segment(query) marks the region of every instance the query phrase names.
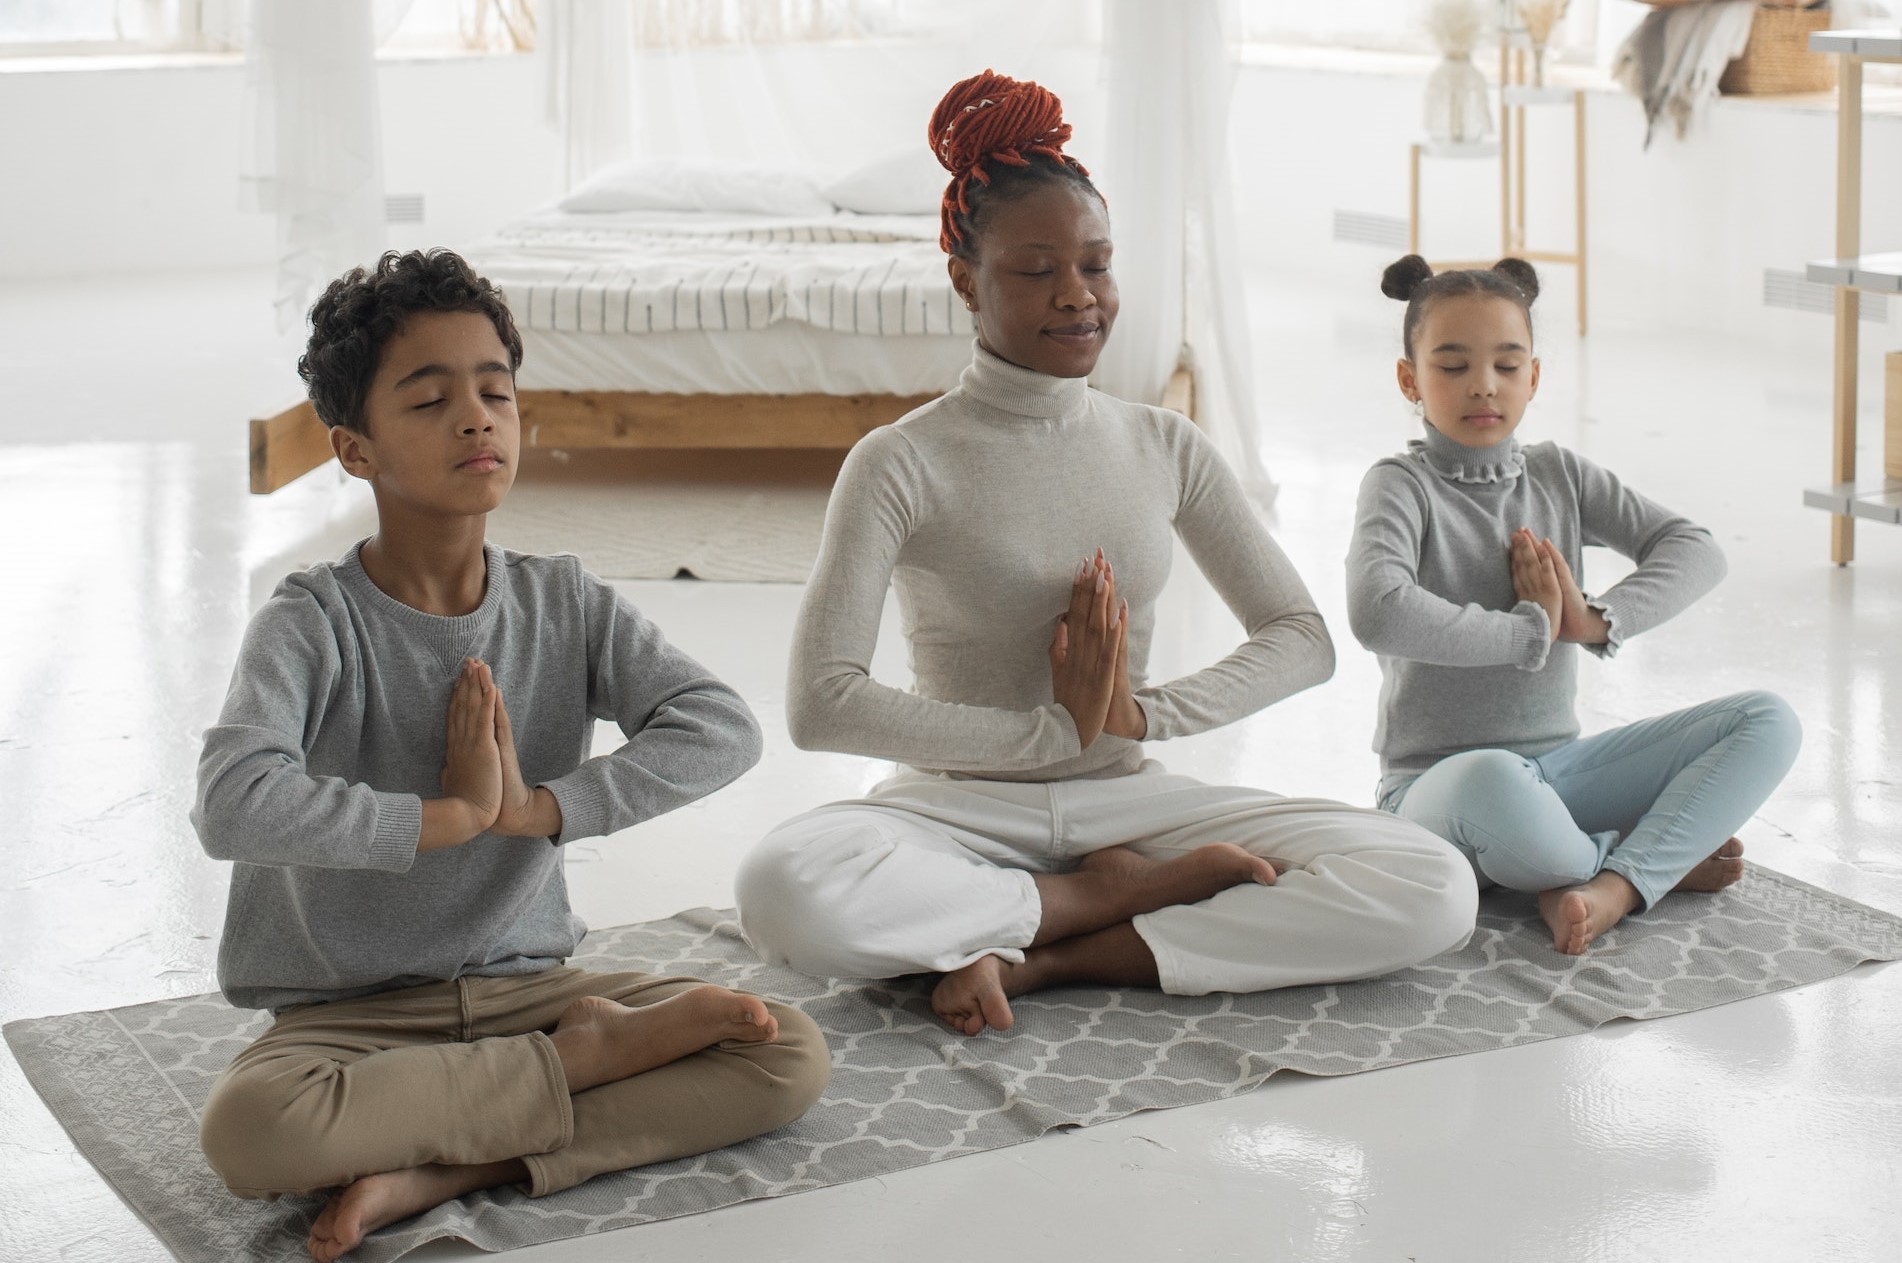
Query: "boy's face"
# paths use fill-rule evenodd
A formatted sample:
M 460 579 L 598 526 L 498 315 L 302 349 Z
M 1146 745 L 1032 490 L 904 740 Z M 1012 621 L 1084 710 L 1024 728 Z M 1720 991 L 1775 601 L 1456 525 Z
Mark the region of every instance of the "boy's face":
M 385 346 L 364 406 L 368 433 L 333 432 L 333 442 L 346 471 L 373 482 L 380 501 L 392 497 L 412 509 L 449 516 L 484 515 L 498 506 L 512 485 L 519 453 L 519 420 L 509 356 L 489 318 L 477 312 L 421 312 L 410 315 Z

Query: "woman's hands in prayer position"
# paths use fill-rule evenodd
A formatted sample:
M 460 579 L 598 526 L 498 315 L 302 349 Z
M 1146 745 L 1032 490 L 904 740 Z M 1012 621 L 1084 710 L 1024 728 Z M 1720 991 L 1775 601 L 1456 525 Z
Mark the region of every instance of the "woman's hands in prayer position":
M 1113 570 L 1100 548 L 1093 557 L 1084 561 L 1076 571 L 1068 610 L 1059 618 L 1050 653 L 1054 699 L 1071 714 L 1082 748 L 1086 748 L 1103 732 L 1140 741 L 1146 733 L 1146 717 L 1136 702 L 1128 680 L 1127 657 L 1128 602 L 1117 599 Z

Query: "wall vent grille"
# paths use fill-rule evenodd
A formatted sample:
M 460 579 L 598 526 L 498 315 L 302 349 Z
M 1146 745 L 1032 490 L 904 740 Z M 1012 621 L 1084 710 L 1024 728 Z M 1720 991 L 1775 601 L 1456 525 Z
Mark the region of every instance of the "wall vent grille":
M 1408 225 L 1405 219 L 1372 213 L 1335 209 L 1333 213 L 1333 240 L 1375 246 L 1397 252 L 1405 251 L 1408 244 Z
M 388 224 L 419 224 L 424 222 L 425 214 L 424 195 L 419 193 L 385 194 L 385 219 Z

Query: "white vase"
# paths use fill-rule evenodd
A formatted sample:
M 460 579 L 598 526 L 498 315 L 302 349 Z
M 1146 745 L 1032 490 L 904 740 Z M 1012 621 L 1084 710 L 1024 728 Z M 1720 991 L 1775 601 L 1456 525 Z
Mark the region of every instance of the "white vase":
M 1485 139 L 1493 132 L 1487 80 L 1472 63 L 1470 54 L 1447 54 L 1427 79 L 1425 99 L 1425 123 L 1427 134 L 1432 140 L 1445 143 L 1470 143 Z

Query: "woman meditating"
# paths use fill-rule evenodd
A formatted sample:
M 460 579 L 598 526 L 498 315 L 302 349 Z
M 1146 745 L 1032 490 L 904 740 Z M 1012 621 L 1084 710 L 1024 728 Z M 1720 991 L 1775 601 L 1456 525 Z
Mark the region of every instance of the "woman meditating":
M 1385 813 L 1247 788 L 1206 785 L 1145 758 L 1143 744 L 1227 725 L 1331 675 L 1333 644 L 1302 582 L 1252 513 L 1233 475 L 1192 423 L 1168 410 L 1111 399 L 1086 385 L 1118 313 L 1107 207 L 1082 166 L 1061 151 L 1071 132 L 1048 90 L 987 72 L 953 86 L 930 120 L 931 148 L 953 175 L 943 203 L 942 243 L 955 289 L 976 316 L 978 345 L 957 389 L 860 441 L 839 475 L 792 644 L 787 705 L 795 743 L 905 764 L 864 798 L 826 805 L 776 827 L 741 865 L 736 892 L 745 933 L 765 958 L 822 976 L 884 977 L 939 972 L 933 1010 L 965 1035 L 1011 1026 L 1010 997 L 1070 982 L 1156 987 L 1175 994 L 1245 991 L 1376 976 L 1462 945 L 1475 926 L 1476 882 L 1459 854 L 1421 828 Z M 1174 531 L 1241 623 L 1247 638 L 1221 661 L 1171 682 L 1148 684 L 1145 670 Z M 869 672 L 888 585 L 898 591 L 916 684 L 910 693 L 878 682 Z

